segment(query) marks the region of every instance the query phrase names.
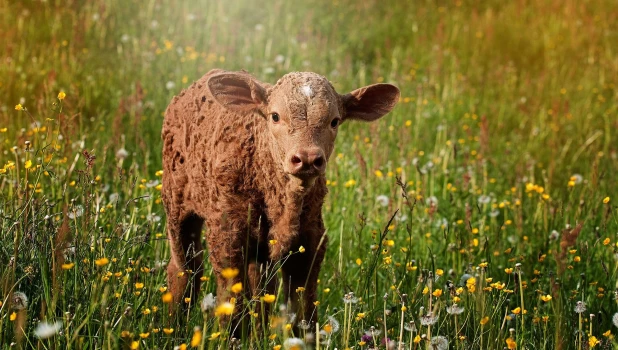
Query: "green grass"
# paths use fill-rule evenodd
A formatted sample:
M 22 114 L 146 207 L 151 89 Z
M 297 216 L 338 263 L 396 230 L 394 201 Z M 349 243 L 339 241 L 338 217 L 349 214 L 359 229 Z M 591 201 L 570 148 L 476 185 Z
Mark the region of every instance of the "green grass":
M 618 277 L 618 145 L 618 5 L 611 0 L 472 1 L 269 1 L 264 3 L 243 1 L 0 1 L 0 97 L 0 173 L 0 347 L 88 349 L 101 348 L 169 348 L 190 343 L 197 325 L 204 332 L 199 347 L 225 350 L 230 344 L 225 327 L 213 313 L 193 308 L 178 320 L 168 316 L 168 306 L 162 300 L 168 249 L 164 229 L 165 216 L 157 185 L 160 180 L 162 115 L 171 97 L 212 68 L 245 69 L 269 83 L 292 70 L 311 70 L 327 76 L 341 93 L 379 80 L 399 85 L 403 99 L 393 113 L 376 123 L 343 125 L 328 169 L 329 193 L 324 212 L 330 243 L 319 281 L 319 322 L 328 332 L 320 337 L 321 349 L 371 348 L 374 340 L 384 349 L 383 337 L 404 341 L 403 349 L 433 349 L 429 339 L 447 338 L 451 349 L 502 349 L 512 341 L 520 349 L 578 349 L 615 347 Z M 274 348 L 290 337 L 286 316 L 277 309 L 270 328 L 249 330 L 264 333 L 256 348 Z M 39 321 L 63 323 L 57 335 L 42 341 L 33 335 Z M 197 304 L 216 287 L 208 264 L 201 295 L 192 297 Z M 420 320 L 432 308 L 438 321 L 428 328 Z M 237 300 L 248 310 L 259 310 L 261 301 Z M 29 301 L 24 309 L 10 301 L 23 292 Z M 465 310 L 457 316 L 446 313 L 455 300 Z M 344 303 L 343 297 L 353 291 L 357 303 Z M 361 336 L 373 328 L 375 334 L 362 345 Z M 586 312 L 575 313 L 578 301 L 586 303 Z M 418 331 L 400 330 L 412 321 Z M 129 153 L 123 160 L 116 156 L 121 148 Z M 312 330 L 292 335 L 303 339 Z M 14 110 L 20 102 L 26 111 Z

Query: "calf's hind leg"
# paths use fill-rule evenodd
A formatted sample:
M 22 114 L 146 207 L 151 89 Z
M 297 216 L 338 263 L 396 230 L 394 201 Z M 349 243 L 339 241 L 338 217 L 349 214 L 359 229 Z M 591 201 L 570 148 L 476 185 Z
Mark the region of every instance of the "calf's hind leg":
M 168 285 L 175 304 L 185 303 L 185 298 L 191 298 L 191 303 L 197 301 L 199 295 L 200 285 L 200 279 L 203 274 L 203 250 L 201 242 L 201 231 L 204 223 L 204 219 L 194 213 L 190 213 L 179 220 L 169 220 L 167 226 L 169 240 L 171 248 L 171 258 L 167 269 Z M 187 288 L 190 280 L 192 283 L 192 288 Z

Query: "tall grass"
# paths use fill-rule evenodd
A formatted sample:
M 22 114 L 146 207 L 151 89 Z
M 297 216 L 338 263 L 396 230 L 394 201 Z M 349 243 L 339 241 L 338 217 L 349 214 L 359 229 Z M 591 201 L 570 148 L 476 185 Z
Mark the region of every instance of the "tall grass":
M 302 2 L 188 1 L 151 0 L 138 2 L 89 0 L 85 1 L 0 1 L 0 97 L 0 189 L 0 348 L 170 348 L 183 346 L 213 349 L 230 347 L 293 348 L 297 340 L 323 349 L 362 348 L 445 349 L 500 349 L 504 348 L 551 349 L 611 348 L 616 346 L 617 250 L 618 92 L 618 5 L 613 1 L 542 0 L 538 1 L 306 1 Z M 186 302 L 197 305 L 175 318 L 168 314 L 165 273 L 168 250 L 160 192 L 160 132 L 163 112 L 172 96 L 212 68 L 245 69 L 269 83 L 292 70 L 313 70 L 328 77 L 341 93 L 372 82 L 393 82 L 402 89 L 402 100 L 393 113 L 375 124 L 343 124 L 328 171 L 329 193 L 324 212 L 330 243 L 319 281 L 319 329 L 294 328 L 281 293 L 235 301 L 249 320 L 242 340 L 230 340 L 223 305 L 199 305 L 215 287 L 210 265 L 206 265 L 202 292 Z M 272 301 L 270 326 L 260 327 L 260 310 Z M 276 265 L 267 278 L 278 275 Z

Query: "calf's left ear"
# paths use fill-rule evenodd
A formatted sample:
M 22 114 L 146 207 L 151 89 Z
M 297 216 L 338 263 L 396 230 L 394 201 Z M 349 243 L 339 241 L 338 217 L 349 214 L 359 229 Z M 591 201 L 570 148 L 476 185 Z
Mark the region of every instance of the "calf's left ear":
M 372 121 L 377 120 L 391 111 L 399 101 L 400 91 L 396 86 L 389 84 L 373 84 L 355 90 L 345 95 L 341 96 L 344 109 L 344 120 L 353 119 L 351 120 Z

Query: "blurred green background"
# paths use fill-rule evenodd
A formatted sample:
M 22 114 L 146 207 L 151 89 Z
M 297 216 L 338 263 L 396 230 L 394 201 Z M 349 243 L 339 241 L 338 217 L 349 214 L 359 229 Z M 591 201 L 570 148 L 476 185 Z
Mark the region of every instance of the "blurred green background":
M 615 311 L 617 222 L 615 203 L 618 199 L 618 2 L 610 0 L 296 1 L 237 1 L 107 0 L 57 1 L 0 0 L 0 164 L 5 172 L 0 175 L 0 298 L 20 289 L 30 297 L 27 337 L 35 345 L 31 332 L 38 320 L 73 316 L 81 325 L 65 318 L 65 335 L 45 344 L 93 347 L 130 347 L 135 340 L 144 347 L 163 348 L 188 342 L 194 330 L 176 323 L 172 336 L 153 331 L 172 324 L 164 317 L 144 312 L 162 306 L 159 289 L 165 285 L 164 262 L 168 256 L 164 230 L 165 217 L 157 188 L 161 166 L 161 126 L 165 109 L 171 98 L 211 69 L 246 70 L 270 84 L 289 71 L 311 70 L 327 76 L 340 93 L 375 82 L 390 82 L 401 88 L 402 100 L 393 112 L 375 124 L 343 124 L 328 168 L 329 194 L 323 213 L 330 238 L 329 256 L 321 272 L 320 315 L 323 325 L 328 314 L 341 320 L 342 296 L 352 290 L 364 300 L 350 309 L 368 316 L 353 323 L 353 345 L 369 325 L 389 327 L 389 337 L 398 335 L 399 318 L 382 319 L 384 309 L 399 311 L 398 293 L 409 293 L 409 312 L 401 319 L 418 321 L 419 308 L 434 299 L 420 292 L 427 286 L 427 272 L 440 270 L 457 285 L 463 276 L 476 276 L 480 288 L 465 294 L 466 324 L 442 317 L 433 334 L 449 335 L 452 347 L 503 349 L 507 336 L 530 348 L 568 348 L 596 336 L 611 347 L 611 318 Z M 0 344 L 10 344 L 17 335 L 6 301 L 0 312 Z M 520 315 L 506 322 L 504 315 L 522 304 L 531 309 L 522 332 Z M 598 318 L 578 317 L 573 311 L 576 300 L 585 301 Z M 58 254 L 65 241 L 82 248 L 65 258 Z M 453 294 L 445 291 L 432 305 L 451 306 Z M 487 277 L 504 281 L 507 292 L 491 289 Z M 187 317 L 190 325 L 201 324 L 202 316 L 196 307 Z M 517 263 L 523 263 L 523 279 L 507 271 Z M 103 257 L 114 258 L 108 267 L 92 263 Z M 216 323 L 210 318 L 203 331 L 216 332 Z M 137 283 L 147 282 L 141 296 L 131 287 Z M 135 309 L 135 318 L 124 317 L 127 304 Z M 384 227 L 395 211 L 401 210 L 390 228 Z M 58 268 L 63 261 L 77 263 L 65 271 Z M 540 293 L 553 296 L 553 302 L 538 301 Z M 331 345 L 343 347 L 344 341 L 336 334 Z M 211 280 L 203 284 L 205 292 L 215 289 Z M 404 182 L 408 203 L 395 177 Z M 148 278 L 138 273 L 138 266 L 147 267 Z M 84 150 L 97 157 L 89 165 Z M 551 315 L 550 323 L 539 323 L 542 315 Z M 122 276 L 107 283 L 113 270 Z M 33 152 L 26 152 L 25 143 L 31 140 Z M 62 102 L 56 98 L 61 90 L 67 94 Z M 55 139 L 54 151 L 44 145 Z M 280 337 L 267 345 L 281 345 Z M 14 110 L 20 103 L 27 111 Z M 26 171 L 28 159 L 35 165 Z M 150 337 L 137 337 L 148 330 Z

